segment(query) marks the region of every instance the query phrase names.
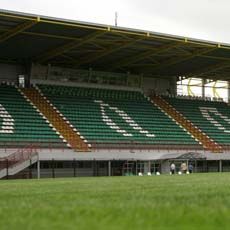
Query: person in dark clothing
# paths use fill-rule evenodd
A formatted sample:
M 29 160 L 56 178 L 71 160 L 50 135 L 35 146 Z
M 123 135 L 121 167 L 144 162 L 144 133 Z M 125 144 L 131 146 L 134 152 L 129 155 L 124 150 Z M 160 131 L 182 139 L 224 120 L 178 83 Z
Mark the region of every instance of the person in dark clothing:
M 193 171 L 193 165 L 190 163 L 188 167 L 188 168 L 190 175 Z

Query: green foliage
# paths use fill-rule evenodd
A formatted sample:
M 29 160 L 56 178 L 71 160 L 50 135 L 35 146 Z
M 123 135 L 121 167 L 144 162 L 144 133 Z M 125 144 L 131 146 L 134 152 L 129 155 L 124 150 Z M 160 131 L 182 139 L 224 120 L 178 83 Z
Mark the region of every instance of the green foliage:
M 0 229 L 16 229 L 20 230 L 31 229 L 50 229 L 88 229 L 97 230 L 124 229 L 128 230 L 143 229 L 208 229 L 229 229 L 230 223 L 229 217 L 230 203 L 230 174 L 213 174 L 176 175 L 171 176 L 166 175 L 147 177 L 115 177 L 58 179 L 24 180 L 0 181 Z

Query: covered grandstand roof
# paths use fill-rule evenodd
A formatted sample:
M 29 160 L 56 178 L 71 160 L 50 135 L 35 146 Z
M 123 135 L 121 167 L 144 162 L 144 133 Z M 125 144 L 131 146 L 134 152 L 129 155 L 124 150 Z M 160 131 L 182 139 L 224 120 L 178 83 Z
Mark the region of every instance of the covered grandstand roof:
M 230 80 L 230 45 L 220 43 L 158 33 L 147 31 L 83 22 L 22 13 L 0 10 L 0 62 L 9 63 L 35 63 L 56 65 L 66 67 L 86 69 L 91 68 L 97 70 L 116 72 L 129 72 L 135 74 L 142 74 L 150 76 L 161 76 L 168 77 L 172 76 L 203 77 L 211 79 L 217 79 Z

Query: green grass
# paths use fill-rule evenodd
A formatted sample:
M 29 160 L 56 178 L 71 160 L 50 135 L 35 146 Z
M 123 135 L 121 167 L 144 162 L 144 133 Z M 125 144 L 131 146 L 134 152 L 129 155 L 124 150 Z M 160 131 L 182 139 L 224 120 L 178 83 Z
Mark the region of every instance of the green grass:
M 0 229 L 38 230 L 51 229 L 90 229 L 94 230 L 123 229 L 130 230 L 141 229 L 145 230 L 150 229 L 181 229 L 185 230 L 190 229 L 230 229 L 230 174 L 225 173 L 221 174 L 211 174 L 177 175 L 173 176 L 165 175 L 149 177 L 117 177 L 60 179 L 36 180 L 20 180 L 0 181 Z

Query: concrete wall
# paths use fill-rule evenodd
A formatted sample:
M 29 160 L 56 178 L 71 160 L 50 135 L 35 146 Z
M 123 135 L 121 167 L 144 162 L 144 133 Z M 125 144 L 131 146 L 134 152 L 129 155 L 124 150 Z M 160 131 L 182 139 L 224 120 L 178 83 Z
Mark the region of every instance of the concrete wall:
M 24 74 L 24 75 L 26 74 L 26 70 L 23 66 L 17 65 L 1 64 L 0 62 L 0 82 L 5 81 L 7 81 L 17 83 L 18 75 Z
M 79 69 L 63 68 L 61 67 L 48 65 L 48 66 L 33 64 L 31 68 L 31 79 L 50 80 L 64 82 L 71 82 L 88 83 L 92 83 L 108 85 L 118 85 L 134 87 L 140 87 L 141 79 L 141 75 L 132 75 L 128 73 L 118 73 L 98 71 L 95 71 L 91 69 L 87 70 Z
M 8 81 L 17 83 L 18 75 L 22 74 L 26 76 L 26 77 L 30 76 L 32 82 L 36 82 L 36 80 L 41 80 L 45 81 L 58 82 L 61 84 L 66 85 L 70 84 L 73 85 L 73 82 L 77 83 L 85 84 L 89 84 L 89 83 L 96 85 L 96 84 L 107 85 L 108 89 L 109 87 L 113 88 L 115 87 L 119 88 L 122 84 L 124 90 L 143 88 L 142 89 L 146 94 L 152 90 L 154 90 L 158 94 L 165 94 L 169 89 L 172 94 L 176 94 L 176 78 L 174 77 L 165 78 L 153 77 L 147 77 L 139 75 L 133 75 L 125 73 L 109 73 L 92 71 L 91 75 L 89 70 L 80 70 L 50 66 L 37 65 L 33 64 L 29 69 L 24 66 L 18 65 L 0 64 L 0 81 Z M 92 81 L 90 82 L 90 78 L 93 79 L 98 77 L 102 79 L 106 79 L 106 75 L 108 75 L 110 79 L 118 79 L 118 81 L 113 83 L 104 83 L 100 80 L 95 84 Z M 119 86 L 119 82 L 121 83 Z
M 45 178 L 72 177 L 82 177 L 101 176 L 108 176 L 108 162 L 96 161 L 63 161 L 65 162 L 59 161 L 41 161 L 40 165 L 41 167 L 40 172 L 40 176 L 41 178 Z M 31 173 L 33 178 L 37 178 L 37 166 L 38 165 L 34 164 L 31 169 Z
M 137 89 L 141 89 L 147 94 L 153 90 L 158 94 L 166 94 L 169 90 L 172 94 L 176 93 L 176 77 L 161 78 L 157 77 L 147 77 L 140 75 L 134 75 L 126 73 L 110 73 L 86 70 L 80 70 L 76 69 L 64 68 L 53 66 L 32 65 L 31 72 L 31 82 L 34 83 L 38 82 L 42 83 L 42 82 L 47 81 L 47 83 L 68 85 L 72 85 L 81 86 L 78 84 L 87 85 L 96 85 L 100 84 L 102 86 L 104 85 L 108 88 L 115 88 L 127 90 Z M 106 77 L 110 80 L 106 84 Z M 94 79 L 97 79 L 97 82 L 94 82 Z M 117 77 L 117 83 L 116 79 Z
M 108 176 L 108 174 L 107 170 L 104 170 L 100 169 L 96 176 L 94 171 L 92 168 L 78 169 L 76 171 L 74 175 L 74 169 L 66 168 L 62 168 L 64 169 L 55 169 L 54 172 L 54 176 L 55 178 L 66 177 L 84 177 L 101 176 Z M 53 176 L 53 170 L 51 169 L 41 169 L 41 178 L 52 178 Z M 36 170 L 32 170 L 32 176 L 33 178 L 37 178 L 37 172 Z
M 152 91 L 153 91 L 157 94 L 166 94 L 169 90 L 171 93 L 172 94 L 176 94 L 176 79 L 175 77 L 167 78 L 155 78 L 143 77 L 142 87 L 143 91 L 147 94 Z
M 31 84 L 43 84 L 64 86 L 68 86 L 73 87 L 73 86 L 78 87 L 95 88 L 116 90 L 135 91 L 141 91 L 139 92 L 143 91 L 139 88 L 124 86 L 103 85 L 103 84 L 98 85 L 98 84 L 91 83 L 73 82 L 67 81 L 49 80 L 35 79 L 31 79 Z
M 54 167 L 52 166 L 53 162 L 46 162 L 46 166 L 42 161 L 41 163 L 40 176 L 42 178 L 49 178 L 72 177 L 81 177 L 104 176 L 109 176 L 108 160 L 103 162 L 104 166 L 102 168 L 101 162 L 95 161 L 91 161 L 87 163 L 87 166 L 81 167 L 76 163 L 76 167 L 74 169 L 73 165 L 69 167 L 60 168 L 55 160 Z M 230 172 L 230 161 L 222 161 L 222 168 L 220 169 L 219 161 L 209 161 L 203 160 L 205 161 L 199 161 L 195 163 L 193 173 Z M 9 178 L 37 178 L 37 169 L 35 163 L 31 168 L 27 168 L 16 175 Z M 124 171 L 122 170 L 124 165 L 125 161 L 111 161 L 111 176 L 122 176 Z M 162 174 L 169 174 L 170 169 L 170 165 L 168 160 L 164 161 L 155 161 L 155 163 L 159 164 L 160 170 L 153 170 L 153 160 L 151 163 L 151 170 L 153 177 L 156 171 L 158 171 Z M 147 175 L 149 168 L 149 161 L 144 161 L 140 162 L 142 166 L 140 170 L 139 165 L 136 171 L 135 169 L 136 165 L 134 160 L 133 176 L 134 175 L 139 172 L 141 172 Z M 177 174 L 180 169 L 181 168 L 177 168 Z M 69 166 L 73 162 L 69 161 Z

